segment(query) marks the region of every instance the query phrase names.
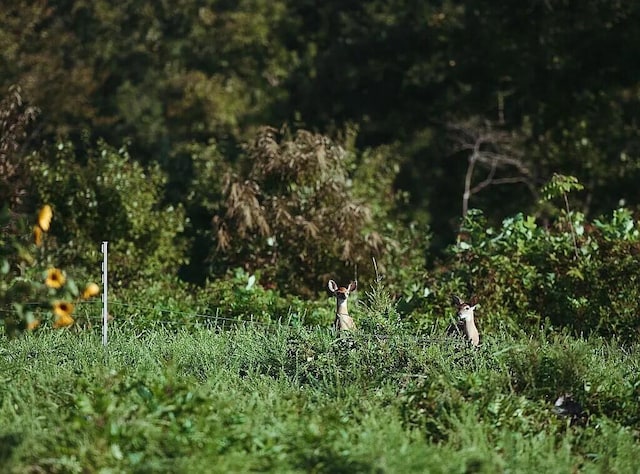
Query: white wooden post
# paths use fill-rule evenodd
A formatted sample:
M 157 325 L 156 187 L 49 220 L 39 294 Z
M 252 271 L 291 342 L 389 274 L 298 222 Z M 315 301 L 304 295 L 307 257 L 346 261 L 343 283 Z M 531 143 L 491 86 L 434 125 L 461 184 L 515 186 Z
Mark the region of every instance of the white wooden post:
M 108 242 L 103 240 L 101 249 L 103 254 L 102 273 L 103 290 L 102 293 L 103 308 L 102 313 L 103 320 L 102 337 L 102 343 L 106 348 L 107 342 L 108 316 L 108 300 L 107 296 L 108 284 L 107 272 L 108 250 Z

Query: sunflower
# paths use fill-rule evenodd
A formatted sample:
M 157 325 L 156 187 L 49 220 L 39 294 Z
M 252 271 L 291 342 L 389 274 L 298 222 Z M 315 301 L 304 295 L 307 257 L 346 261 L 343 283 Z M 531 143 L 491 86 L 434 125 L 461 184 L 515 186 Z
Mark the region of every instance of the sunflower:
M 43 232 L 39 225 L 34 225 L 33 230 L 34 241 L 36 246 L 39 247 L 42 245 L 43 233 Z
M 53 328 L 58 328 L 70 326 L 74 323 L 74 319 L 71 315 L 74 310 L 74 305 L 71 303 L 63 301 L 55 301 L 53 304 L 53 312 L 55 316 L 55 320 L 53 324 Z
M 98 285 L 97 284 L 92 282 L 88 284 L 82 293 L 81 296 L 82 299 L 88 299 L 99 294 L 100 293 L 100 289 Z
M 53 214 L 51 206 L 47 204 L 43 206 L 38 215 L 38 224 L 41 229 L 46 232 L 49 230 Z
M 56 268 L 51 268 L 47 270 L 46 275 L 45 283 L 48 287 L 56 289 L 61 288 L 64 284 L 66 280 L 64 275 L 62 271 Z

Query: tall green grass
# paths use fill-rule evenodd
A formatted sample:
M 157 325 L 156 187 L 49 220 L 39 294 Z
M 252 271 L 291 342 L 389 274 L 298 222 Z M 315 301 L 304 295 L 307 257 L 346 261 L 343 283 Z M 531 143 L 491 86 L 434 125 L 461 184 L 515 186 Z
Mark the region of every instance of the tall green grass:
M 45 332 L 0 344 L 0 465 L 7 472 L 435 472 L 637 472 L 640 401 L 640 379 L 638 350 L 600 339 L 580 340 L 561 335 L 540 335 L 520 339 L 502 335 L 487 336 L 479 349 L 435 335 L 420 336 L 400 331 L 337 337 L 328 330 L 297 327 L 247 325 L 223 332 L 201 329 L 171 331 L 160 328 L 139 331 L 115 329 L 105 350 L 97 333 Z M 578 422 L 559 417 L 551 410 L 556 396 L 569 391 L 585 407 L 586 417 Z

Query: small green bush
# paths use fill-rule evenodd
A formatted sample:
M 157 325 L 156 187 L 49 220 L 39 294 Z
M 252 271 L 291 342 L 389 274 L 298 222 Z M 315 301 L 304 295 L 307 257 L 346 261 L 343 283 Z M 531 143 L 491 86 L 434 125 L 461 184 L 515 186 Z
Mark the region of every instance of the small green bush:
M 167 275 L 175 275 L 184 258 L 186 243 L 181 235 L 186 221 L 182 207 L 163 204 L 165 177 L 157 165 L 145 169 L 130 156 L 126 148 L 116 149 L 100 141 L 94 150 L 90 148 L 82 155 L 68 143 L 62 141 L 53 147 L 31 157 L 32 178 L 35 184 L 34 197 L 44 202 L 50 202 L 59 218 L 50 231 L 58 243 L 57 256 L 63 264 L 86 268 L 99 268 L 101 259 L 100 246 L 102 241 L 109 241 L 110 281 L 112 285 L 126 286 L 138 281 L 162 279 Z

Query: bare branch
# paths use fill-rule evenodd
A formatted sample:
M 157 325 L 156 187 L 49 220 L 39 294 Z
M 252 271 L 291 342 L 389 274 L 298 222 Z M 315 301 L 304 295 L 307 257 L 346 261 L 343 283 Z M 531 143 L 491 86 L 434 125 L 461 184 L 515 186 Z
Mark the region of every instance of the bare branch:
M 506 184 L 525 183 L 530 190 L 534 189 L 531 172 L 524 160 L 522 152 L 518 149 L 517 136 L 502 130 L 496 130 L 489 121 L 472 120 L 467 122 L 458 123 L 449 125 L 454 152 L 467 154 L 468 163 L 464 181 L 464 190 L 462 200 L 462 213 L 463 217 L 467 214 L 471 197 L 489 186 Z M 487 173 L 484 179 L 476 184 L 473 183 L 476 170 L 480 167 L 486 169 Z M 510 169 L 515 169 L 517 175 L 510 177 L 498 177 L 498 171 Z

